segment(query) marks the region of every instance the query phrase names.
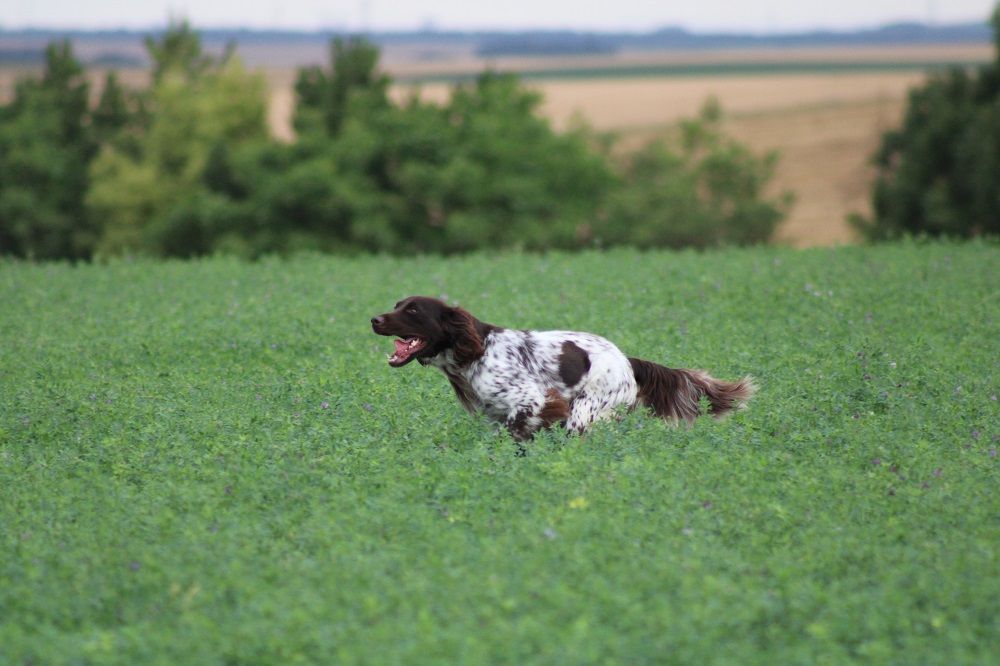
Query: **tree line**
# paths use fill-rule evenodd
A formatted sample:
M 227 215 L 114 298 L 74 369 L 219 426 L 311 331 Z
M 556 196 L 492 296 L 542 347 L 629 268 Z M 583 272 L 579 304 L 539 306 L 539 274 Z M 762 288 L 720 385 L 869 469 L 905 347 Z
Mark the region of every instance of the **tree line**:
M 247 71 L 232 48 L 219 58 L 205 54 L 197 32 L 183 21 L 145 42 L 152 64 L 148 86 L 129 90 L 110 72 L 94 105 L 84 71 L 67 41 L 49 45 L 43 75 L 18 82 L 11 102 L 0 108 L 0 254 L 37 258 L 86 259 L 126 254 L 182 257 L 221 252 L 250 257 L 306 249 L 334 252 L 453 253 L 486 248 L 563 249 L 629 244 L 654 247 L 766 242 L 785 212 L 786 198 L 764 195 L 777 157 L 756 155 L 721 132 L 717 104 L 682 125 L 675 142 L 657 141 L 631 154 L 620 150 L 614 139 L 580 127 L 557 133 L 537 111 L 542 98 L 511 76 L 485 72 L 472 84 L 457 86 L 444 104 L 426 103 L 415 95 L 398 104 L 389 96 L 390 78 L 378 69 L 378 48 L 362 39 L 334 39 L 328 66 L 300 68 L 296 82 L 295 141 L 283 144 L 269 136 L 266 119 L 267 89 L 262 75 Z
M 275 141 L 266 127 L 267 87 L 263 75 L 246 70 L 232 47 L 217 57 L 205 53 L 198 33 L 185 22 L 175 22 L 160 36 L 145 39 L 152 65 L 148 85 L 129 89 L 109 72 L 94 103 L 84 69 L 65 40 L 48 45 L 43 74 L 17 82 L 11 101 L 0 107 L 0 255 L 45 259 L 89 259 L 132 254 L 186 257 L 223 252 L 248 257 L 305 250 L 333 252 L 454 253 L 490 248 L 567 249 L 629 245 L 644 247 L 704 247 L 767 242 L 789 207 L 790 194 L 768 194 L 777 155 L 758 155 L 722 132 L 720 107 L 712 101 L 668 137 L 628 151 L 613 137 L 579 126 L 557 133 L 538 111 L 542 98 L 511 75 L 485 72 L 470 84 L 456 86 L 447 101 L 435 105 L 413 95 L 399 103 L 390 96 L 391 79 L 378 68 L 379 49 L 362 39 L 334 39 L 327 65 L 300 68 L 295 85 L 294 142 Z M 967 235 L 996 232 L 1000 214 L 1000 59 L 977 72 L 954 71 L 913 92 L 903 128 L 887 133 L 879 154 L 873 217 L 854 221 L 871 239 L 921 232 Z M 1000 9 L 993 23 L 1000 36 Z

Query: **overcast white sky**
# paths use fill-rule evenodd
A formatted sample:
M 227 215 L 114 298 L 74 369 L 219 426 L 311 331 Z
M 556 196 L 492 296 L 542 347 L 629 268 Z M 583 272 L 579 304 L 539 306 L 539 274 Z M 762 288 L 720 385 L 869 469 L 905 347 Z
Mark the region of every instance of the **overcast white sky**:
M 671 2 L 667 0 L 494 0 L 486 3 L 473 0 L 125 0 L 0 0 L 0 27 L 113 28 L 147 28 L 162 25 L 170 15 L 188 17 L 196 27 L 240 27 L 298 29 L 402 30 L 433 26 L 439 29 L 473 29 L 568 28 L 586 30 L 625 30 L 646 31 L 666 26 L 679 26 L 698 31 L 708 30 L 770 32 L 817 28 L 844 29 L 872 26 L 890 21 L 913 20 L 946 23 L 986 19 L 996 0 L 691 0 Z

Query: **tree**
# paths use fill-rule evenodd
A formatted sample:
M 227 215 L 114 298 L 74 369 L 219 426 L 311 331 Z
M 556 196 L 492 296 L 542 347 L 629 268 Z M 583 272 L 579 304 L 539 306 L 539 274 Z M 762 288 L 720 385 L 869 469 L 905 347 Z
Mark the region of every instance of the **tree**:
M 585 247 L 593 243 L 590 221 L 615 183 L 608 161 L 594 148 L 590 133 L 584 126 L 558 134 L 540 113 L 541 95 L 524 87 L 516 77 L 486 72 L 473 85 L 456 88 L 443 116 L 454 132 L 454 148 L 443 174 L 442 209 L 445 213 L 446 250 L 454 251 L 493 246 L 521 247 L 529 249 Z
M 171 19 L 165 32 L 159 39 L 151 35 L 143 40 L 152 62 L 152 78 L 154 85 L 162 80 L 169 73 L 180 76 L 189 81 L 194 81 L 215 64 L 213 59 L 202 51 L 200 35 L 192 29 L 188 21 Z
M 869 239 L 878 240 L 909 234 L 949 235 L 958 237 L 1000 233 L 1000 7 L 998 3 L 992 17 L 997 53 L 994 61 L 975 72 L 955 68 L 945 74 L 933 76 L 924 86 L 911 91 L 902 127 L 886 133 L 874 158 L 878 171 L 872 194 L 873 216 L 869 220 L 855 214 L 850 221 Z
M 330 72 L 316 66 L 300 69 L 295 86 L 298 102 L 293 123 L 298 132 L 307 133 L 319 130 L 336 136 L 350 113 L 368 113 L 388 106 L 387 91 L 390 79 L 377 71 L 379 49 L 362 38 L 343 39 L 338 37 L 332 40 L 330 47 Z
M 401 252 L 457 252 L 489 247 L 576 247 L 587 244 L 586 234 L 578 234 L 610 185 L 612 176 L 602 156 L 590 149 L 583 132 L 556 133 L 538 113 L 539 96 L 520 85 L 515 77 L 484 74 L 474 84 L 457 88 L 446 105 L 423 103 L 418 98 L 349 117 L 331 142 L 329 151 L 340 179 L 353 184 L 345 190 L 359 215 L 351 222 L 351 239 L 365 249 Z
M 294 168 L 273 174 L 263 192 L 271 191 L 270 183 L 284 183 L 282 190 L 314 198 L 316 206 L 300 203 L 295 213 L 284 204 L 282 218 L 319 242 L 374 251 L 413 252 L 456 252 L 488 247 L 578 247 L 589 243 L 586 221 L 613 180 L 604 158 L 591 148 L 585 131 L 558 134 L 538 112 L 541 96 L 524 88 L 515 77 L 486 73 L 470 85 L 458 87 L 444 105 L 425 103 L 415 96 L 401 104 L 392 104 L 387 95 L 388 77 L 377 73 L 378 50 L 363 40 L 333 40 L 329 69 L 310 68 L 299 71 L 296 123 L 301 142 L 312 146 L 309 170 Z M 307 177 L 309 171 L 327 173 L 325 186 Z M 267 196 L 267 204 L 253 203 L 254 210 L 268 210 L 279 199 Z M 306 208 L 312 211 L 309 222 L 300 212 Z
M 46 52 L 45 69 L 40 79 L 19 81 L 11 105 L 0 109 L 0 254 L 39 258 L 80 258 L 88 256 L 93 246 L 94 234 L 83 213 L 83 200 L 88 187 L 87 166 L 95 153 L 97 145 L 91 131 L 88 110 L 89 87 L 82 66 L 74 56 L 68 40 L 48 45 Z
M 107 140 L 125 127 L 129 120 L 129 111 L 125 92 L 118 82 L 117 74 L 112 71 L 107 74 L 100 99 L 91 116 L 92 127 L 97 135 Z
M 328 68 L 310 68 L 299 71 L 296 144 L 240 140 L 253 133 L 248 127 L 224 141 L 202 141 L 209 119 L 236 118 L 239 114 L 199 116 L 167 102 L 170 76 L 155 87 L 157 104 L 145 151 L 147 159 L 119 170 L 108 190 L 101 188 L 106 179 L 95 177 L 94 204 L 104 195 L 109 206 L 101 214 L 122 223 L 107 227 L 123 248 L 135 244 L 167 254 L 194 254 L 223 250 L 250 256 L 308 248 L 340 252 L 367 251 L 455 253 L 487 248 L 581 248 L 601 243 L 670 246 L 763 242 L 783 215 L 784 199 L 767 199 L 762 192 L 772 174 L 775 156 L 757 157 L 721 132 L 718 107 L 709 105 L 701 118 L 683 125 L 681 148 L 657 144 L 638 153 L 620 170 L 596 136 L 584 127 L 557 133 L 539 111 L 541 95 L 524 87 L 516 77 L 487 72 L 470 84 L 456 87 L 445 104 L 425 103 L 417 95 L 397 104 L 387 97 L 388 78 L 377 73 L 377 50 L 362 40 L 334 40 Z M 196 80 L 202 98 L 210 72 Z M 144 233 L 135 231 L 148 219 Z
M 678 146 L 656 143 L 623 160 L 611 152 L 612 143 L 583 126 L 557 133 L 539 111 L 541 96 L 512 76 L 486 72 L 470 84 L 457 86 L 444 104 L 424 103 L 417 94 L 399 104 L 388 97 L 389 78 L 378 70 L 378 49 L 362 39 L 333 40 L 328 68 L 303 68 L 298 77 L 297 141 L 286 146 L 267 136 L 266 89 L 263 77 L 247 72 L 231 49 L 220 59 L 203 54 L 200 38 L 186 22 L 172 22 L 164 34 L 146 41 L 153 64 L 149 88 L 130 92 L 110 73 L 95 108 L 88 110 L 88 92 L 82 69 L 65 43 L 51 45 L 43 77 L 19 83 L 13 102 L 0 110 L 0 253 L 43 258 L 104 256 L 127 253 L 183 257 L 222 251 L 251 257 L 299 250 L 452 253 L 491 248 L 566 249 L 615 244 L 651 246 L 708 245 L 765 241 L 782 215 L 780 200 L 763 196 L 775 157 L 759 158 L 721 133 L 717 107 L 682 126 Z M 978 144 L 963 147 L 963 159 L 980 159 Z M 996 126 L 984 121 L 982 132 L 996 132 Z
M 776 152 L 757 157 L 745 146 L 725 135 L 721 129 L 721 110 L 716 101 L 709 99 L 697 118 L 681 122 L 676 142 L 654 141 L 625 158 L 620 168 L 620 184 L 611 195 L 606 212 L 598 221 L 595 232 L 602 242 L 609 244 L 632 244 L 645 247 L 706 247 L 730 244 L 750 244 L 768 242 L 792 200 L 789 193 L 767 198 L 764 190 L 772 177 L 777 158 Z
M 134 139 L 131 149 L 115 144 L 106 145 L 91 167 L 93 184 L 85 200 L 90 219 L 100 224 L 100 238 L 95 250 L 102 255 L 136 251 L 186 256 L 210 251 L 221 230 L 214 227 L 221 220 L 237 223 L 219 212 L 225 201 L 210 197 L 203 175 L 219 150 L 266 139 L 266 95 L 263 77 L 248 73 L 238 58 L 231 54 L 218 62 L 202 54 L 199 39 L 185 23 L 175 24 L 159 39 L 146 41 L 154 62 L 154 82 L 147 96 L 148 122 Z M 205 210 L 207 201 L 212 203 L 211 215 L 198 216 L 194 213 Z
M 146 111 L 146 101 L 143 92 L 126 89 L 119 83 L 117 73 L 111 70 L 106 75 L 99 100 L 90 114 L 90 122 L 95 141 L 100 145 L 114 145 L 120 149 L 134 154 L 138 149 L 136 139 L 148 126 L 148 115 Z

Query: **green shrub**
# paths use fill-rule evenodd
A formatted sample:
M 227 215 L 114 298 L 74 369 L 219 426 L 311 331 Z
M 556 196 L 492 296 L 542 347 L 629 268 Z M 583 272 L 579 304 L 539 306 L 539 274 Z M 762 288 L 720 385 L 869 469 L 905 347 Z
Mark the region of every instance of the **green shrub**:
M 299 133 L 325 132 L 331 135 L 339 133 L 344 123 L 350 115 L 363 115 L 389 106 L 387 91 L 390 83 L 390 78 L 377 70 L 379 54 L 378 48 L 364 39 L 356 38 L 348 39 L 334 38 L 330 46 L 330 70 L 326 71 L 317 65 L 299 69 L 295 86 L 298 102 L 295 112 L 294 125 Z
M 658 247 L 703 247 L 730 244 L 754 244 L 768 241 L 791 202 L 790 193 L 768 198 L 764 190 L 772 177 L 777 155 L 773 152 L 757 157 L 746 147 L 724 134 L 720 128 L 721 110 L 714 100 L 708 101 L 697 118 L 681 123 L 679 139 L 671 144 L 663 140 L 651 143 L 625 158 L 621 171 L 622 184 L 612 192 L 607 210 L 596 227 L 596 234 L 606 243 Z
M 301 72 L 297 86 L 300 98 L 296 121 L 304 147 L 294 153 L 311 165 L 291 176 L 286 163 L 263 180 L 299 197 L 293 211 L 276 212 L 267 187 L 244 187 L 239 197 L 268 221 L 304 238 L 315 237 L 314 247 L 330 247 L 329 240 L 343 241 L 343 246 L 376 251 L 453 253 L 491 247 L 537 249 L 629 244 L 648 247 L 744 244 L 767 241 L 784 214 L 788 197 L 766 198 L 763 191 L 772 176 L 776 155 L 759 157 L 721 132 L 718 104 L 709 103 L 700 117 L 682 124 L 679 147 L 657 142 L 622 160 L 612 157 L 613 142 L 599 150 L 600 139 L 583 126 L 558 134 L 537 111 L 542 98 L 511 76 L 486 72 L 470 85 L 457 87 L 444 105 L 422 103 L 416 95 L 402 105 L 389 104 L 385 94 L 386 78 L 376 74 L 372 47 L 363 42 L 333 42 L 330 72 L 315 67 Z M 279 236 L 267 236 L 273 244 L 253 243 L 255 253 L 288 250 Z M 311 179 L 308 172 L 326 174 L 327 183 Z
M 170 28 L 159 42 L 148 42 L 154 61 L 154 83 L 146 93 L 145 111 L 149 114 L 148 122 L 133 141 L 107 144 L 91 166 L 91 185 L 85 200 L 90 219 L 101 232 L 95 251 L 99 256 L 141 252 L 157 255 L 188 256 L 213 251 L 218 236 L 215 224 L 206 223 L 209 188 L 203 184 L 208 168 L 218 168 L 217 147 L 236 148 L 246 143 L 263 141 L 267 139 L 265 85 L 262 75 L 248 73 L 235 56 L 216 61 L 202 56 L 197 36 L 183 23 Z M 214 212 L 228 202 L 216 201 L 212 205 Z
M 399 105 L 372 102 L 382 97 L 380 76 L 352 73 L 358 80 L 378 82 L 369 96 L 340 83 L 336 61 L 331 76 L 314 70 L 306 79 L 311 87 L 296 120 L 299 128 L 307 128 L 294 147 L 240 154 L 230 151 L 215 168 L 211 188 L 238 201 L 259 223 L 257 227 L 281 232 L 254 236 L 249 245 L 253 254 L 287 251 L 300 244 L 322 249 L 451 253 L 490 247 L 570 248 L 585 244 L 580 232 L 613 184 L 613 175 L 604 157 L 592 149 L 586 132 L 556 133 L 536 111 L 541 98 L 523 87 L 514 77 L 485 73 L 473 85 L 457 88 L 446 105 L 424 103 L 415 98 Z M 344 108 L 329 116 L 313 106 L 314 100 L 339 99 L 334 93 L 315 89 L 324 84 L 335 90 L 351 88 Z M 283 238 L 290 234 L 302 242 L 290 245 Z M 314 121 L 325 117 L 337 117 L 336 123 Z M 334 51 L 350 58 L 336 42 Z
M 850 220 L 868 239 L 877 240 L 908 234 L 946 235 L 960 237 L 1000 233 L 1000 8 L 998 4 L 992 19 L 998 43 L 997 60 L 973 73 L 960 69 L 932 77 L 926 85 L 911 91 L 903 126 L 885 134 L 875 158 L 878 174 L 872 193 L 873 215 L 869 220 L 856 214 Z
M 187 257 L 226 251 L 248 257 L 310 249 L 328 252 L 457 253 L 487 248 L 576 249 L 598 245 L 704 246 L 765 242 L 784 213 L 784 201 L 763 196 L 776 157 L 759 157 L 721 132 L 717 104 L 681 127 L 679 144 L 656 143 L 622 159 L 614 153 L 613 142 L 581 126 L 558 133 L 538 111 L 542 98 L 512 76 L 486 72 L 471 84 L 456 87 L 445 104 L 425 103 L 416 96 L 400 104 L 387 95 L 390 79 L 378 70 L 378 48 L 360 39 L 332 41 L 330 66 L 301 69 L 295 87 L 299 98 L 294 120 L 299 139 L 287 146 L 266 135 L 266 86 L 261 75 L 247 72 L 230 48 L 220 59 L 204 55 L 198 34 L 182 21 L 146 44 L 153 64 L 150 88 L 135 93 L 125 91 L 111 75 L 94 110 L 87 109 L 87 84 L 67 45 L 51 48 L 48 70 L 40 82 L 23 81 L 14 102 L 0 112 L 0 253 L 43 258 L 111 256 L 125 254 Z
M 0 108 L 0 254 L 46 259 L 87 257 L 93 249 L 95 234 L 84 214 L 83 201 L 88 185 L 88 165 L 97 148 L 90 125 L 87 103 L 89 88 L 82 66 L 74 56 L 69 42 L 52 43 L 47 47 L 45 69 L 40 79 L 19 81 L 11 104 Z

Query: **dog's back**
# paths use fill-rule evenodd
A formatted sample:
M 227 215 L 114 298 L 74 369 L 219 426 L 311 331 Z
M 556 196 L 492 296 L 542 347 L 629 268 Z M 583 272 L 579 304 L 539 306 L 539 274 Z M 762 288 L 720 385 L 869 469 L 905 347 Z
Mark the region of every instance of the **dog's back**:
M 484 355 L 468 368 L 467 379 L 480 401 L 482 408 L 490 417 L 505 423 L 529 419 L 532 413 L 541 409 L 548 403 L 564 402 L 567 407 L 563 420 L 567 429 L 581 431 L 594 421 L 604 417 L 621 405 L 631 406 L 635 402 L 637 388 L 628 359 L 613 343 L 597 335 L 570 331 L 532 331 L 503 329 L 492 331 L 484 340 Z

